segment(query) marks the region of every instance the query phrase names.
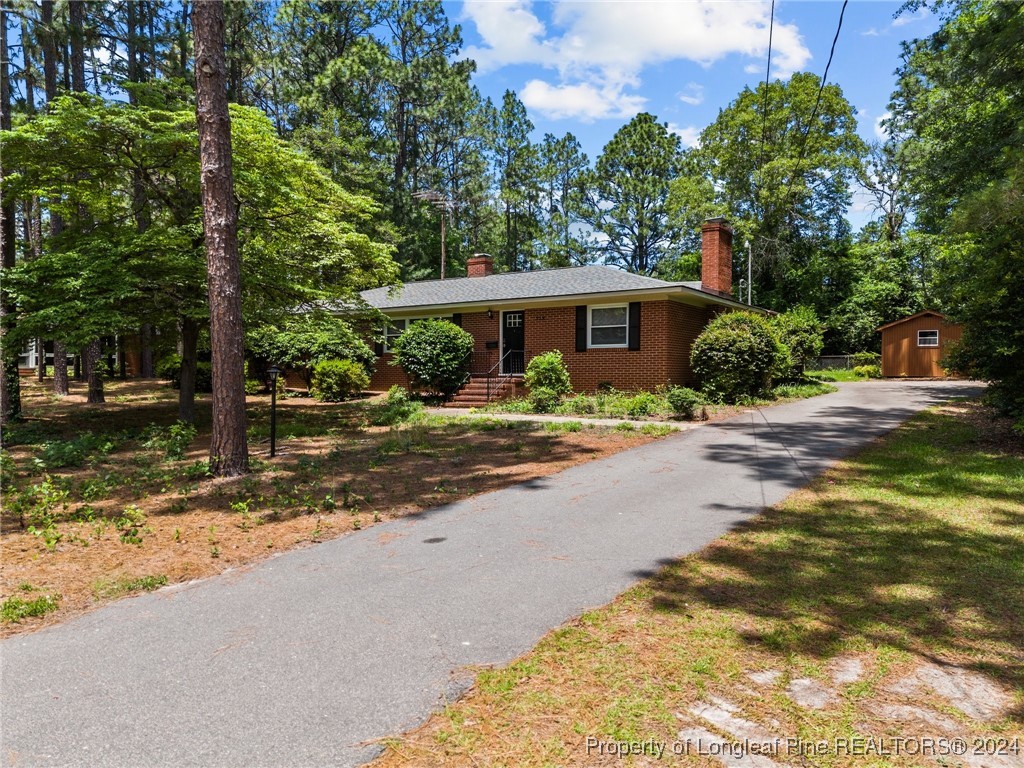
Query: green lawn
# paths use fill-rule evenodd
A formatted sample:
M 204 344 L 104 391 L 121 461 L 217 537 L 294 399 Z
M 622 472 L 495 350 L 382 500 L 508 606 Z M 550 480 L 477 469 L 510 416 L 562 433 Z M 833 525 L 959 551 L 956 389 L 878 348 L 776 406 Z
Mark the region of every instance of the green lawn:
M 747 731 L 829 745 L 813 758 L 778 756 L 782 764 L 887 768 L 938 764 L 930 758 L 905 755 L 855 754 L 840 746 L 858 738 L 960 737 L 1007 750 L 1000 765 L 1024 765 L 1024 449 L 1004 421 L 997 422 L 977 403 L 940 407 L 924 413 L 783 502 L 748 526 L 669 566 L 612 602 L 547 635 L 536 648 L 506 668 L 482 672 L 474 689 L 415 732 L 390 744 L 380 765 L 648 765 L 660 745 L 680 744 L 680 732 L 734 740 Z M 648 755 L 611 759 L 594 751 L 593 744 L 633 742 Z M 690 750 L 673 764 L 720 765 Z M 801 697 L 801 692 L 824 696 L 823 707 Z M 947 755 L 945 767 L 963 764 Z

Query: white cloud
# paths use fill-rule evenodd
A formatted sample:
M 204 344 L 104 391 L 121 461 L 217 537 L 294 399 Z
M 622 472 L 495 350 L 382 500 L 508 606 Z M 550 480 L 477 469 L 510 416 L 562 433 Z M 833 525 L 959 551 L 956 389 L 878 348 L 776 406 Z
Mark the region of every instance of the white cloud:
M 687 126 L 683 127 L 671 122 L 667 123 L 669 132 L 679 135 L 684 146 L 688 148 L 699 146 L 701 129 L 693 126 Z
M 875 135 L 879 140 L 884 141 L 888 139 L 888 132 L 886 128 L 883 124 L 883 122 L 891 117 L 891 112 L 885 112 L 874 121 L 874 131 Z
M 926 18 L 930 15 L 930 13 L 927 7 L 921 7 L 917 13 L 912 15 L 902 14 L 893 20 L 891 26 L 896 28 L 908 25 Z
M 861 32 L 861 36 L 880 36 L 880 32 L 875 27 L 871 27 L 865 31 Z
M 512 0 L 493 2 L 471 0 L 464 4 L 462 18 L 473 22 L 479 34 L 486 43 L 485 47 L 470 46 L 463 53 L 477 62 L 478 70 L 482 72 L 492 71 L 504 65 L 529 62 L 551 65 L 556 59 L 554 48 L 541 42 L 547 30 L 532 12 L 530 0 Z
M 731 54 L 762 61 L 767 57 L 770 4 L 762 0 L 724 3 L 708 0 L 674 3 L 641 1 L 612 3 L 560 1 L 552 6 L 550 29 L 536 16 L 531 0 L 466 0 L 461 19 L 473 22 L 483 44 L 466 50 L 467 55 L 476 60 L 480 71 L 487 72 L 509 64 L 532 64 L 558 71 L 558 85 L 531 80 L 534 101 L 546 103 L 561 117 L 579 116 L 590 119 L 616 115 L 638 96 L 627 94 L 626 89 L 639 87 L 644 68 L 676 60 L 691 60 L 706 67 Z M 773 76 L 786 76 L 805 66 L 811 56 L 796 26 L 776 21 L 772 45 Z M 560 92 L 582 111 L 571 112 L 568 104 L 551 103 L 551 99 Z M 588 100 L 597 94 L 603 101 L 596 106 Z M 684 92 L 687 98 L 700 98 L 699 92 Z M 759 72 L 764 66 L 751 64 Z
M 613 117 L 631 117 L 643 109 L 646 100 L 642 96 L 625 94 L 621 88 L 610 87 L 602 89 L 591 83 L 582 83 L 553 85 L 538 78 L 528 82 L 519 95 L 521 100 L 529 109 L 537 111 L 552 119 L 573 118 L 586 122 Z
M 690 105 L 700 105 L 704 100 L 704 90 L 703 86 L 697 83 L 692 82 L 687 84 L 686 89 L 678 94 L 678 98 L 683 102 Z

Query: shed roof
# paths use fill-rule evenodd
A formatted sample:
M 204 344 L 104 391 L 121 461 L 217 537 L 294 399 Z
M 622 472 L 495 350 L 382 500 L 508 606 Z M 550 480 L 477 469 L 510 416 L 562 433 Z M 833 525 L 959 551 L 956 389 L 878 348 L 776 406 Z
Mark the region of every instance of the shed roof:
M 509 272 L 484 276 L 410 282 L 396 288 L 385 287 L 363 291 L 360 296 L 370 305 L 382 310 L 396 310 L 534 299 L 649 291 L 661 292 L 672 289 L 695 294 L 710 302 L 740 306 L 735 300 L 701 290 L 701 282 L 670 282 L 635 274 L 604 266 L 583 266 L 521 272 Z
M 934 316 L 944 321 L 946 320 L 945 316 L 937 311 L 929 310 L 925 310 L 881 326 L 875 330 L 877 332 L 928 315 Z

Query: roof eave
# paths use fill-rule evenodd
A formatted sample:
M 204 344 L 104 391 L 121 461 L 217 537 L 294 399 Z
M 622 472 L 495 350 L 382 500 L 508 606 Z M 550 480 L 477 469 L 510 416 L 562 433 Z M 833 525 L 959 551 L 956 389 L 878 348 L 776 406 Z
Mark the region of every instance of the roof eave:
M 713 304 L 763 313 L 768 313 L 767 309 L 748 305 L 730 298 L 682 285 L 670 285 L 664 287 L 593 292 L 563 295 L 464 302 L 406 305 L 378 308 L 382 313 L 415 314 L 442 312 L 446 313 L 525 308 L 539 306 L 560 306 L 584 303 L 591 304 L 602 301 L 635 300 L 647 297 L 656 298 L 684 297 L 701 300 L 705 304 Z

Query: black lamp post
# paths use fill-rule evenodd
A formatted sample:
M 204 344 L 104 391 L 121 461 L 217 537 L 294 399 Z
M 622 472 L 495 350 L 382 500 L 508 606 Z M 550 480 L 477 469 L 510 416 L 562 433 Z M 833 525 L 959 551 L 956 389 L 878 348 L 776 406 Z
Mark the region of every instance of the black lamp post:
M 276 453 L 276 402 L 277 380 L 282 371 L 275 366 L 271 366 L 267 372 L 270 378 L 271 386 L 271 408 L 270 431 L 270 457 L 274 457 Z

